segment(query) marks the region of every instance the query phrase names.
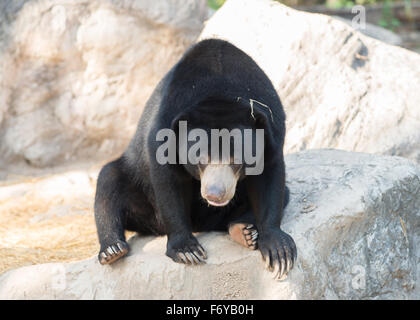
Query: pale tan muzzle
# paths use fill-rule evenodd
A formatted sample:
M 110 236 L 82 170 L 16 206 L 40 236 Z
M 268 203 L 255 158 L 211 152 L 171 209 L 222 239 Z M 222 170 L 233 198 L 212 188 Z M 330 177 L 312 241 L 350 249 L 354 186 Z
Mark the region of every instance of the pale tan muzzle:
M 228 164 L 208 164 L 202 172 L 200 172 L 201 188 L 201 195 L 210 205 L 215 206 L 226 206 L 233 197 L 235 193 L 236 186 L 239 176 L 233 171 L 232 167 Z

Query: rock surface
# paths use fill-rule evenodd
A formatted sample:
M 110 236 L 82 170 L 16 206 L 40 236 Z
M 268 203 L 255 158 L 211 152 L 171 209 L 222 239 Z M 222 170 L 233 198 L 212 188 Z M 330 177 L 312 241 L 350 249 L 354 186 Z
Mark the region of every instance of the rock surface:
M 279 282 L 272 279 L 269 271 L 263 271 L 263 263 L 258 251 L 251 251 L 233 243 L 225 233 L 198 234 L 199 239 L 208 252 L 209 257 L 207 265 L 195 267 L 176 264 L 164 255 L 166 244 L 166 238 L 131 238 L 131 254 L 112 266 L 100 266 L 95 256 L 87 260 L 71 263 L 54 263 L 25 267 L 9 271 L 0 277 L 0 299 L 275 299 L 323 299 L 327 298 L 352 299 L 420 299 L 420 167 L 407 159 L 331 150 L 312 150 L 286 156 L 287 182 L 291 192 L 291 200 L 285 212 L 283 228 L 293 236 L 298 248 L 297 264 L 286 280 Z
M 199 39 L 216 37 L 228 40 L 253 57 L 271 79 L 285 106 L 287 117 L 286 151 L 291 152 L 316 148 L 335 148 L 354 151 L 404 156 L 420 162 L 420 55 L 401 48 L 389 45 L 363 35 L 340 21 L 324 15 L 307 13 L 291 9 L 277 2 L 264 0 L 229 0 L 212 17 L 206 24 Z
M 123 149 L 133 132 L 144 103 L 159 80 L 179 58 L 185 50 L 197 37 L 207 16 L 206 0 L 188 0 L 184 1 L 170 0 L 153 1 L 145 0 L 46 0 L 32 1 L 19 0 L 15 1 L 0 1 L 0 98 L 0 167 L 21 160 L 36 166 L 46 166 L 76 159 L 91 159 L 94 155 L 102 159 Z

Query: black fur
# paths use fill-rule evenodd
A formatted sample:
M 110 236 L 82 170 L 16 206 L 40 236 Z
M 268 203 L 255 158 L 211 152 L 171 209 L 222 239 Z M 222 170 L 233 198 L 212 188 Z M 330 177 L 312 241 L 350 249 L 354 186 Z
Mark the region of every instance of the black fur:
M 203 41 L 193 46 L 159 83 L 146 105 L 133 138 L 126 150 L 120 158 L 104 166 L 99 175 L 95 203 L 95 217 L 102 251 L 116 243 L 126 244 L 123 230 L 133 230 L 145 235 L 168 235 L 167 255 L 177 262 L 181 262 L 178 253 L 198 253 L 201 248 L 192 231 L 226 230 L 230 222 L 239 221 L 255 224 L 259 234 L 258 247 L 264 259 L 268 259 L 272 267 L 277 263 L 293 263 L 296 257 L 296 249 L 293 239 L 279 228 L 284 207 L 287 203 L 288 193 L 285 184 L 285 168 L 283 156 L 283 147 L 285 135 L 285 116 L 281 102 L 270 80 L 251 58 L 233 45 L 225 41 L 212 39 Z M 195 127 L 212 128 L 265 128 L 265 159 L 264 172 L 257 176 L 247 176 L 238 182 L 235 197 L 227 207 L 209 207 L 200 197 L 200 182 L 182 165 L 159 165 L 156 160 L 156 151 L 160 144 L 156 139 L 157 130 L 164 128 L 174 128 L 180 119 L 188 119 Z M 250 107 L 252 99 L 259 101 Z

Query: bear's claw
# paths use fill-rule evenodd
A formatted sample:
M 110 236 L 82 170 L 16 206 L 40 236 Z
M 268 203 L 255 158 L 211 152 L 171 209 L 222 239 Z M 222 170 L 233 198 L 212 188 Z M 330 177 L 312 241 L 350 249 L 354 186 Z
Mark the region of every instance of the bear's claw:
M 191 265 L 203 264 L 206 263 L 207 255 L 204 249 L 198 242 L 195 237 L 191 236 L 191 237 L 175 239 L 171 239 L 171 241 L 168 241 L 168 245 L 166 255 L 176 262 Z
M 287 276 L 288 272 L 292 269 L 297 257 L 297 251 L 295 243 L 291 236 L 279 229 L 273 229 L 260 236 L 259 243 L 259 247 L 262 257 L 266 264 L 266 268 L 274 273 L 274 278 L 277 279 L 282 280 Z
M 129 250 L 128 244 L 125 242 L 121 241 L 117 241 L 117 242 L 107 247 L 99 253 L 98 258 L 99 261 L 101 265 L 107 264 L 111 264 L 118 260 L 127 254 Z

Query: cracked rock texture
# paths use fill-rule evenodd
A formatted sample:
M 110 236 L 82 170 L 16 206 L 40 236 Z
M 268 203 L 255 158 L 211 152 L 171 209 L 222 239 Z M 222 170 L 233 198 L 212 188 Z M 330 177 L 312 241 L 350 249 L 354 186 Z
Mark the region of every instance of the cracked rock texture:
M 132 134 L 146 100 L 159 80 L 179 58 L 190 44 L 194 42 L 199 34 L 207 14 L 206 0 L 161 0 L 157 1 L 141 0 L 9 0 L 0 2 L 0 149 L 1 157 L 0 166 L 6 166 L 12 163 L 20 162 L 43 167 L 77 159 L 105 158 L 121 151 Z
M 277 2 L 265 0 L 228 0 L 223 7 L 216 12 L 206 24 L 199 39 L 215 37 L 230 41 L 254 58 L 271 79 L 285 107 L 287 118 L 286 152 L 294 152 L 306 149 L 323 148 L 335 148 L 353 151 L 385 154 L 403 156 L 420 162 L 420 55 L 395 46 L 389 45 L 366 36 L 356 31 L 344 23 L 326 15 L 306 13 L 289 8 Z
M 140 238 L 136 236 L 130 239 L 131 247 L 130 255 L 111 266 L 101 266 L 95 257 L 82 261 L 70 263 L 54 263 L 25 267 L 9 271 L 0 277 L 0 299 L 227 299 L 323 299 L 327 298 L 352 299 L 420 299 L 420 167 L 409 160 L 398 157 L 372 155 L 333 150 L 310 150 L 286 156 L 287 182 L 291 192 L 291 200 L 285 212 L 283 229 L 294 237 L 298 248 L 298 262 L 285 281 L 272 280 L 270 272 L 264 270 L 264 264 L 258 251 L 251 251 L 236 244 L 225 233 L 203 233 L 198 235 L 199 240 L 209 253 L 207 265 L 195 267 L 177 264 L 165 256 L 166 238 Z

